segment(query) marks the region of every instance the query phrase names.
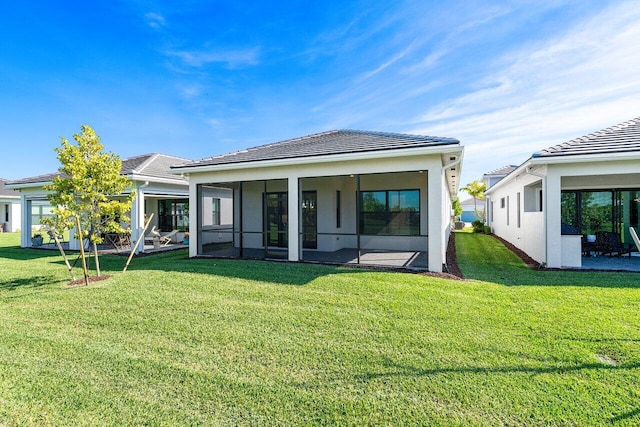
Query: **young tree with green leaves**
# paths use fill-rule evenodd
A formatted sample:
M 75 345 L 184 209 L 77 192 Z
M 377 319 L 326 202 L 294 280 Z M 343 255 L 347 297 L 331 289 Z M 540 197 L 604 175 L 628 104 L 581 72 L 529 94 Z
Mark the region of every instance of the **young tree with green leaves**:
M 486 183 L 478 180 L 475 180 L 466 185 L 466 186 L 461 188 L 461 191 L 467 192 L 474 200 L 474 212 L 477 218 L 484 218 L 484 209 L 481 211 L 478 210 L 477 205 L 477 200 L 485 200 L 484 192 L 486 191 Z
M 97 245 L 102 243 L 104 233 L 123 233 L 131 232 L 122 225 L 130 222 L 128 215 L 135 195 L 134 190 L 125 195 L 126 189 L 131 187 L 131 181 L 121 174 L 122 162 L 116 154 L 104 151 L 99 137 L 89 125 L 82 125 L 80 134 L 74 134 L 75 145 L 61 136 L 61 146 L 55 149 L 58 159 L 62 165 L 59 169 L 61 175 L 54 178 L 52 183 L 44 188 L 50 191 L 48 198 L 53 207 L 57 228 L 72 229 L 75 225 L 75 217 L 79 218 L 82 232 L 75 236 L 82 244 L 87 238 L 91 243 L 95 258 L 96 274 L 100 277 L 100 272 Z

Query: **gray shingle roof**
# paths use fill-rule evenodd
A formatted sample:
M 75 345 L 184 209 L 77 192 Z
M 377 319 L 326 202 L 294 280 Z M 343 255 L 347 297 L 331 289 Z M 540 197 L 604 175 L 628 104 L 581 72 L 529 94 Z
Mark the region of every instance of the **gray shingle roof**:
M 0 197 L 4 196 L 5 197 L 19 197 L 20 193 L 18 191 L 5 188 L 5 182 L 7 182 L 8 181 L 0 177 Z
M 426 147 L 459 144 L 458 139 L 395 133 L 352 130 L 333 130 L 255 147 L 211 157 L 176 166 L 174 168 L 201 166 L 209 166 L 260 161 L 298 158 L 351 153 Z
M 537 152 L 531 156 L 535 158 L 548 157 L 613 153 L 636 152 L 640 151 L 640 117 L 605 129 L 601 130 Z
M 121 175 L 141 175 L 153 178 L 164 178 L 173 180 L 180 179 L 176 175 L 168 172 L 172 164 L 182 164 L 191 160 L 178 157 L 155 153 L 153 153 L 122 159 L 122 166 Z M 54 177 L 62 175 L 60 172 L 56 172 L 8 182 L 9 184 L 14 185 L 31 184 L 51 182 Z
M 513 165 L 509 165 L 499 168 L 495 169 L 484 174 L 485 178 L 487 176 L 499 175 L 497 176 L 505 175 L 505 176 L 515 170 L 519 166 Z
M 173 165 L 186 163 L 192 161 L 188 159 L 156 153 L 123 160 L 123 174 L 128 175 L 132 174 L 141 175 L 159 178 L 163 178 L 175 180 L 180 178 L 174 174 L 169 173 L 170 167 Z

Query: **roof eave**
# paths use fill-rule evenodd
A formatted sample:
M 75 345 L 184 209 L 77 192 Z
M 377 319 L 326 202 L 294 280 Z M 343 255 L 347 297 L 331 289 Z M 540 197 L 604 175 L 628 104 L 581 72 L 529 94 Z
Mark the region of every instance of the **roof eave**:
M 174 174 L 191 173 L 200 173 L 216 171 L 224 171 L 242 169 L 267 168 L 284 166 L 301 165 L 340 161 L 340 162 L 375 159 L 393 157 L 405 157 L 417 155 L 433 155 L 458 152 L 463 153 L 463 148 L 459 143 L 446 144 L 430 147 L 407 148 L 403 149 L 369 151 L 365 152 L 347 153 L 301 157 L 297 157 L 282 159 L 264 160 L 199 166 L 182 165 L 172 166 L 169 172 Z
M 53 183 L 50 179 L 49 181 L 31 182 L 27 183 L 5 184 L 5 188 L 9 189 L 13 189 L 19 191 L 22 189 L 30 188 L 41 187 L 45 185 L 50 185 Z
M 183 185 L 187 186 L 188 182 L 186 178 L 181 178 L 177 177 L 172 179 L 168 178 L 145 175 L 139 174 L 130 174 L 126 176 L 132 181 L 143 182 L 151 182 L 158 183 L 179 185 Z
M 531 164 L 535 165 L 546 164 L 578 163 L 593 162 L 599 162 L 615 160 L 640 160 L 640 151 L 632 151 L 628 152 L 622 152 L 583 154 L 548 155 L 546 156 L 534 155 L 531 159 Z

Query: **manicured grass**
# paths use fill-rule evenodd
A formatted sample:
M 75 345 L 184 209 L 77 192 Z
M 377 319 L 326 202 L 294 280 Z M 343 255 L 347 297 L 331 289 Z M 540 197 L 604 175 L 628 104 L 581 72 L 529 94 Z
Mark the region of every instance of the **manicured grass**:
M 119 273 L 126 259 L 104 255 L 102 268 L 114 277 L 85 287 L 66 288 L 67 274 L 60 257 L 54 252 L 19 249 L 17 235 L 0 233 L 0 425 L 253 425 L 294 424 L 383 425 L 637 425 L 640 421 L 640 275 L 545 272 L 530 271 L 489 236 L 456 234 L 461 268 L 467 277 L 485 280 L 456 281 L 410 274 L 391 273 L 298 264 L 217 260 L 188 260 L 186 250 L 136 259 L 126 274 Z

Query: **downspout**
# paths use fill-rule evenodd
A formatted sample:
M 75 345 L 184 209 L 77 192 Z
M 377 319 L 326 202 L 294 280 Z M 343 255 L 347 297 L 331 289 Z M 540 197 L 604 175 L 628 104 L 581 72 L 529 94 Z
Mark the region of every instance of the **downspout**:
M 547 262 L 548 243 L 547 228 L 547 199 L 546 201 L 547 193 L 547 184 L 546 175 L 541 174 L 533 171 L 530 165 L 525 168 L 525 173 L 533 176 L 540 177 L 542 181 L 543 195 L 543 200 L 544 204 L 541 208 L 543 213 L 543 235 L 545 240 L 544 245 L 544 259 L 545 261 L 542 265 L 542 267 L 546 266 Z

